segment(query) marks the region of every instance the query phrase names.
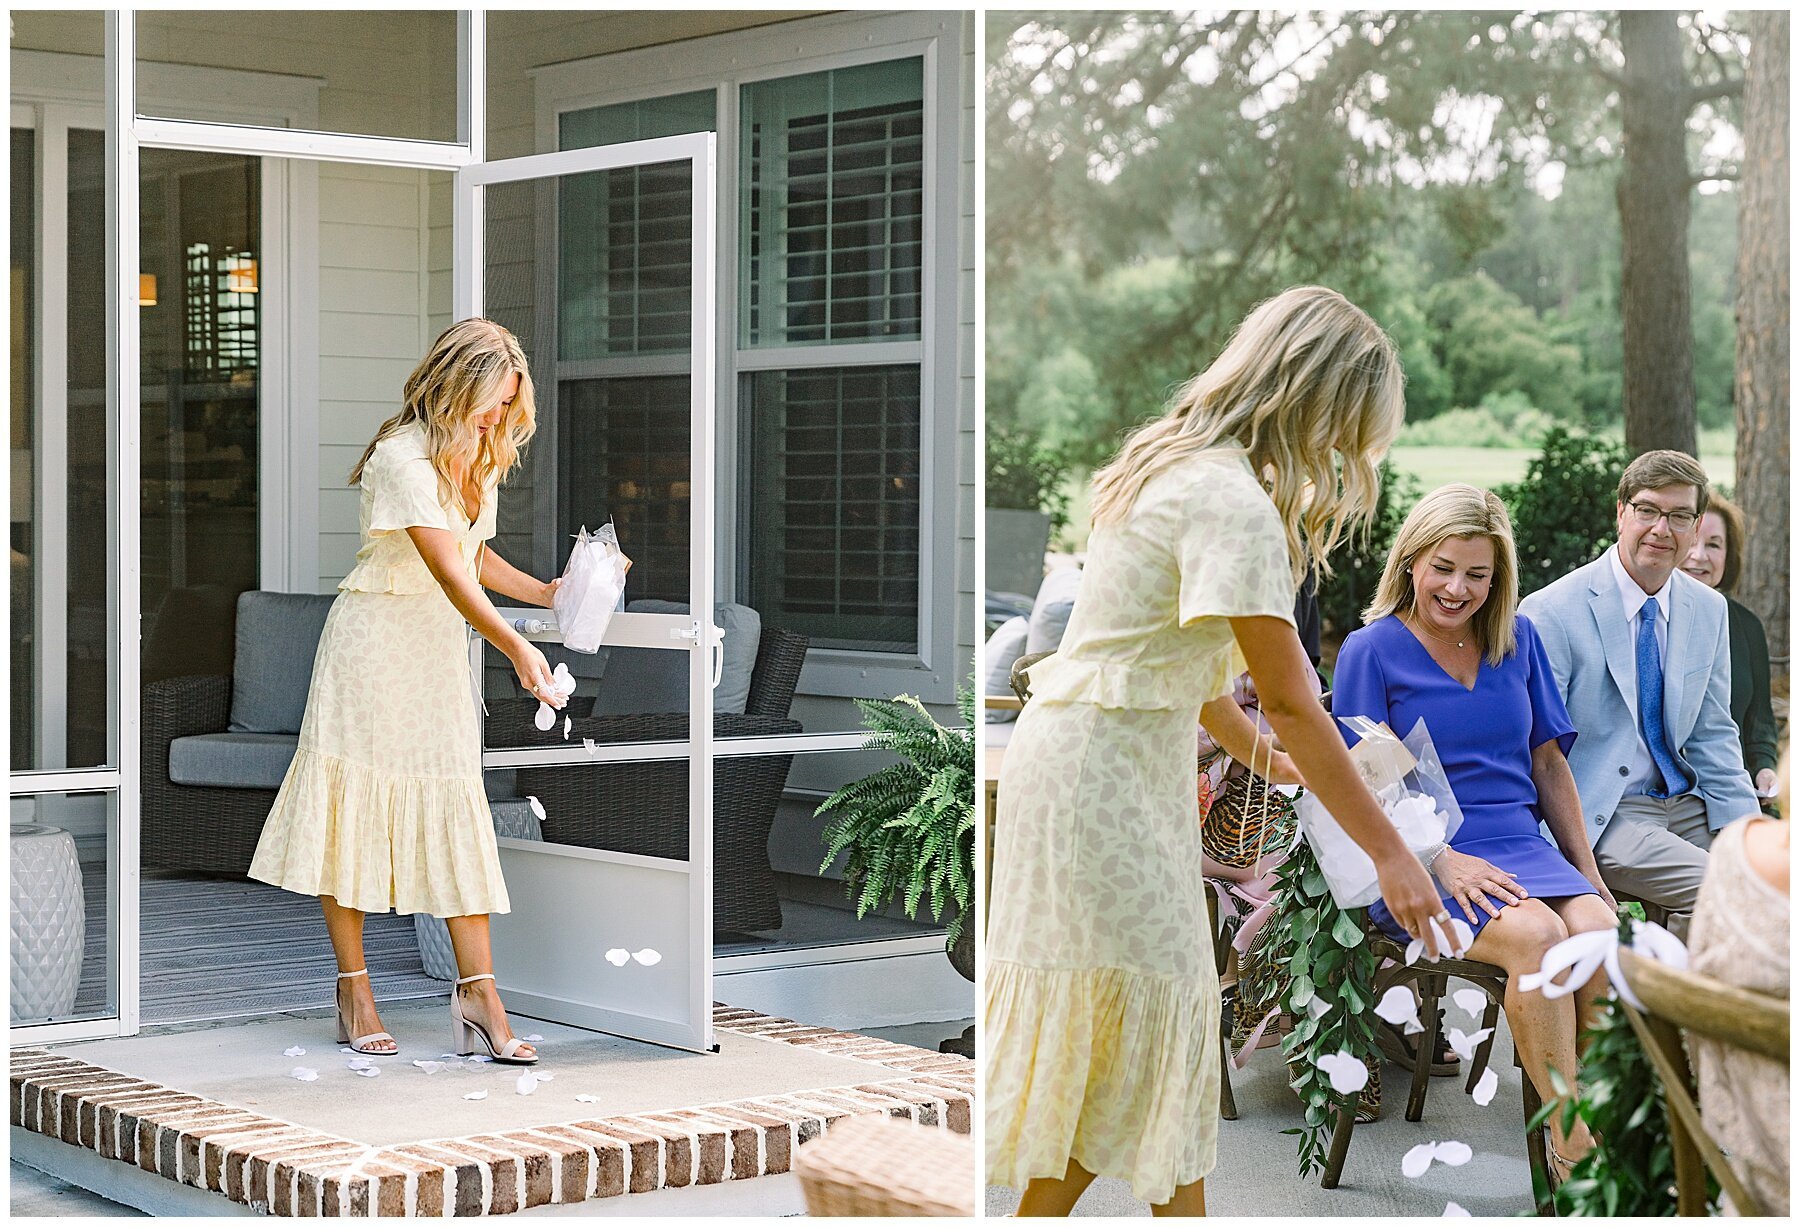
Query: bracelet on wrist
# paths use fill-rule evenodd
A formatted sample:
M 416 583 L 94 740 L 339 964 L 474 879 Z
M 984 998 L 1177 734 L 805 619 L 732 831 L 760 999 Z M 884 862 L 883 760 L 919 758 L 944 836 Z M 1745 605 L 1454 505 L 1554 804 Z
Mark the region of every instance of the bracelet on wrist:
M 1449 848 L 1448 842 L 1440 841 L 1420 854 L 1420 860 L 1428 872 L 1434 872 L 1435 864 Z

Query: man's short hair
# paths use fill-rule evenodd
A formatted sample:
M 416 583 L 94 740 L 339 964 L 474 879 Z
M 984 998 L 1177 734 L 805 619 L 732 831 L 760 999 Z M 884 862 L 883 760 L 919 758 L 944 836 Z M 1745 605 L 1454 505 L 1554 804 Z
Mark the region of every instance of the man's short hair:
M 1621 506 L 1633 500 L 1639 492 L 1686 484 L 1696 489 L 1696 514 L 1705 514 L 1709 503 L 1708 475 L 1702 465 L 1693 457 L 1680 451 L 1662 449 L 1645 452 L 1627 466 L 1619 482 L 1617 502 Z

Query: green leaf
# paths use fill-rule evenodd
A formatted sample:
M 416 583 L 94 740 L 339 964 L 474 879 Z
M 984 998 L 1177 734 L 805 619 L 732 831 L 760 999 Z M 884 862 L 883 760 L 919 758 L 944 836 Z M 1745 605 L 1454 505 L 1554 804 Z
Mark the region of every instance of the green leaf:
M 1332 937 L 1340 945 L 1346 947 L 1355 947 L 1361 944 L 1364 938 L 1364 931 L 1348 913 L 1339 913 L 1332 929 Z

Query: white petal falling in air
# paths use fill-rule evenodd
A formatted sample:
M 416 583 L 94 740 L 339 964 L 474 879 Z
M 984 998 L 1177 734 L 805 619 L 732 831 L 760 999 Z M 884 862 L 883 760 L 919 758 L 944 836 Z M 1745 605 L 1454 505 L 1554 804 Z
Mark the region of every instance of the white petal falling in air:
M 1374 1011 L 1377 1016 L 1385 1021 L 1395 1025 L 1418 1022 L 1418 1004 L 1408 986 L 1396 985 L 1386 991 Z
M 357 1068 L 351 1071 L 359 1076 L 367 1078 L 373 1078 L 380 1075 L 380 1069 L 372 1066 L 368 1067 Z
M 1405 954 L 1405 964 L 1409 966 L 1414 965 L 1424 952 L 1425 947 L 1423 941 L 1419 939 L 1414 939 L 1409 942 Z
M 1451 918 L 1451 928 L 1454 939 L 1451 952 L 1456 956 L 1460 956 L 1466 953 L 1474 940 L 1474 931 L 1467 922 L 1459 918 Z
M 1471 988 L 1464 988 L 1455 991 L 1452 995 L 1453 1002 L 1473 1018 L 1480 1019 L 1484 1015 L 1488 1000 L 1487 996 L 1479 990 Z
M 1414 1179 L 1422 1175 L 1429 1168 L 1435 1153 L 1435 1142 L 1425 1142 L 1414 1146 L 1403 1155 L 1402 1168 L 1403 1175 L 1409 1179 Z
M 306 1048 L 299 1046 L 294 1046 L 284 1050 L 283 1055 L 290 1058 L 302 1056 L 306 1054 Z
M 315 1069 L 303 1067 L 295 1067 L 291 1072 L 290 1076 L 297 1080 L 304 1082 L 316 1081 L 319 1075 Z
M 593 739 L 584 737 L 583 742 L 584 749 L 589 755 L 593 755 L 597 754 L 598 747 Z
M 565 716 L 563 722 L 563 738 L 565 741 L 569 739 L 572 727 L 572 717 Z
M 1436 1143 L 1435 1154 L 1436 1160 L 1449 1166 L 1461 1166 L 1466 1164 L 1472 1159 L 1473 1151 L 1465 1142 L 1451 1140 Z
M 597 1102 L 597 1097 L 590 1094 L 579 1094 L 574 1097 L 576 1102 L 589 1103 Z
M 519 1095 L 529 1095 L 534 1093 L 538 1086 L 539 1079 L 529 1071 L 520 1075 L 516 1083 L 516 1090 Z
M 553 727 L 555 720 L 555 710 L 547 703 L 541 701 L 534 719 L 534 726 L 541 731 L 548 731 Z
M 464 1094 L 462 1098 L 466 1100 L 485 1100 L 489 1094 L 485 1089 Z
M 1442 1217 L 1472 1217 L 1469 1211 L 1453 1201 L 1447 1203 L 1442 1215 Z
M 1323 1017 L 1331 1008 L 1330 1004 L 1321 997 L 1315 993 L 1314 997 L 1310 999 L 1306 1007 L 1310 1016 L 1316 1018 Z
M 1340 1094 L 1353 1094 L 1361 1091 L 1368 1081 L 1368 1070 L 1363 1062 L 1345 1050 L 1319 1057 L 1316 1062 L 1317 1067 L 1329 1077 L 1333 1090 Z
M 1464 1061 L 1473 1060 L 1475 1050 L 1485 1039 L 1493 1034 L 1493 1028 L 1483 1028 L 1471 1034 L 1465 1033 L 1457 1028 L 1450 1028 L 1447 1037 L 1452 1050 Z
M 622 948 L 614 948 L 608 950 L 605 955 L 607 961 L 616 967 L 622 967 L 630 960 L 631 956 L 630 952 Z
M 546 819 L 546 814 L 543 805 L 535 795 L 526 798 L 533 812 L 541 822 Z
M 630 956 L 643 966 L 653 966 L 660 962 L 662 957 L 659 952 L 649 948 L 645 948 L 634 953 Z
M 1486 1106 L 1493 1100 L 1498 1088 L 1498 1079 L 1496 1073 L 1491 1069 L 1487 1069 L 1482 1075 L 1473 1090 L 1472 1097 L 1478 1106 Z

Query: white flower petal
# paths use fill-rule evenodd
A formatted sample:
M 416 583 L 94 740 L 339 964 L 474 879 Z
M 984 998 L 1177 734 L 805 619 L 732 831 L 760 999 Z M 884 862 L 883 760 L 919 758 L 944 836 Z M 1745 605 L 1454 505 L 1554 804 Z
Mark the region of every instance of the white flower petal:
M 284 1050 L 283 1055 L 290 1058 L 306 1055 L 306 1048 L 299 1046 L 294 1046 Z
M 546 813 L 542 804 L 535 795 L 526 798 L 530 806 L 534 813 L 541 822 L 546 818 Z
M 1387 1022 L 1396 1025 L 1408 1022 L 1418 1023 L 1418 1005 L 1409 986 L 1398 985 L 1388 988 L 1375 1008 L 1375 1015 Z
M 605 957 L 607 961 L 617 967 L 623 967 L 631 958 L 630 952 L 622 948 L 615 948 L 607 950 Z
M 1424 942 L 1419 939 L 1414 939 L 1408 943 L 1405 955 L 1405 964 L 1409 966 L 1414 965 L 1424 951 Z
M 1310 1016 L 1316 1018 L 1323 1017 L 1331 1008 L 1330 1004 L 1315 992 L 1314 996 L 1310 999 L 1306 1008 Z
M 597 1097 L 590 1094 L 579 1094 L 574 1097 L 577 1102 L 588 1103 L 592 1103 L 597 1102 Z
M 584 737 L 583 742 L 584 748 L 588 754 L 592 755 L 596 754 L 598 749 L 597 745 L 593 739 Z
M 370 1057 L 363 1056 L 355 1056 L 346 1061 L 346 1067 L 352 1070 L 359 1070 L 371 1067 L 373 1063 Z
M 533 1044 L 541 1042 L 544 1038 L 539 1034 L 530 1034 L 523 1037 L 524 1041 Z M 551 1075 L 541 1073 L 537 1076 L 541 1078 L 546 1078 Z
M 297 1080 L 304 1082 L 316 1081 L 319 1075 L 315 1069 L 303 1067 L 296 1067 L 291 1072 L 290 1076 Z
M 1368 1070 L 1363 1062 L 1345 1050 L 1319 1057 L 1316 1062 L 1317 1067 L 1329 1077 L 1333 1090 L 1340 1094 L 1353 1094 L 1361 1091 L 1368 1081 Z
M 1472 1217 L 1468 1211 L 1453 1201 L 1447 1203 L 1442 1215 L 1444 1217 Z
M 565 692 L 573 690 L 575 681 L 566 662 L 559 662 L 552 671 L 552 679 L 558 689 Z
M 528 1071 L 520 1075 L 516 1083 L 516 1090 L 519 1095 L 529 1095 L 534 1093 L 538 1086 L 539 1079 Z
M 490 1056 L 484 1055 L 470 1055 L 465 1059 L 472 1064 L 482 1064 L 489 1063 L 494 1059 Z
M 563 739 L 568 740 L 570 736 L 572 725 L 572 718 L 565 716 L 563 723 Z
M 1467 952 L 1474 939 L 1474 933 L 1470 925 L 1462 919 L 1453 917 L 1451 921 L 1451 928 L 1454 940 L 1451 950 L 1452 954 L 1459 957 Z
M 1478 1106 L 1487 1106 L 1492 1100 L 1497 1092 L 1498 1082 L 1497 1074 L 1490 1068 L 1483 1073 L 1473 1090 L 1472 1097 Z
M 1407 1151 L 1403 1158 L 1402 1165 L 1403 1175 L 1409 1179 L 1414 1179 L 1422 1175 L 1430 1166 L 1435 1150 L 1435 1143 L 1426 1142 L 1416 1145 Z
M 1464 1032 L 1458 1028 L 1450 1028 L 1447 1037 L 1452 1050 L 1463 1060 L 1468 1061 L 1473 1060 L 1476 1048 L 1488 1037 L 1494 1033 L 1492 1028 L 1483 1028 L 1471 1034 Z
M 351 1071 L 360 1077 L 371 1078 L 379 1076 L 380 1072 L 379 1068 L 370 1067 L 357 1068 Z
M 539 707 L 534 717 L 534 726 L 541 731 L 547 731 L 551 729 L 555 720 L 555 710 L 547 703 L 540 701 Z
M 653 966 L 660 962 L 662 957 L 659 952 L 649 948 L 646 948 L 633 953 L 631 957 L 644 966 Z
M 466 1100 L 485 1100 L 489 1094 L 485 1089 L 464 1094 L 462 1098 Z
M 1451 1140 L 1435 1143 L 1434 1159 L 1449 1166 L 1461 1166 L 1467 1164 L 1472 1158 L 1472 1148 L 1460 1141 Z
M 1487 995 L 1479 990 L 1471 988 L 1463 988 L 1455 991 L 1452 995 L 1453 1002 L 1472 1017 L 1478 1019 L 1483 1017 L 1488 1001 Z
M 414 1060 L 411 1065 L 422 1070 L 428 1075 L 436 1074 L 445 1068 L 444 1061 Z

